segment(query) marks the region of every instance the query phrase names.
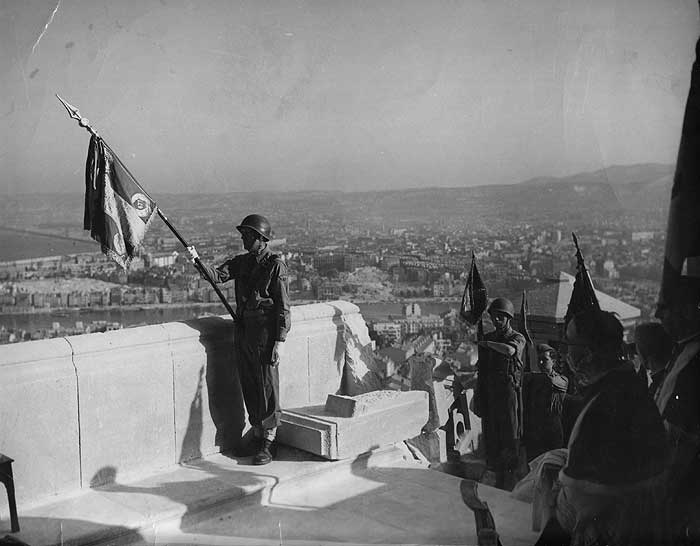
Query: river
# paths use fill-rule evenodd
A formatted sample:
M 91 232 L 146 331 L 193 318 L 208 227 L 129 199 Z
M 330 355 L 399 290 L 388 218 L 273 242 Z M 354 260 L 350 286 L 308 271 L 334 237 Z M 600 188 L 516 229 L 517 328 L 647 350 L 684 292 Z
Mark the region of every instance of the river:
M 75 327 L 75 321 L 81 321 L 86 325 L 94 321 L 118 322 L 126 327 L 186 320 L 208 315 L 225 315 L 226 311 L 221 304 L 196 304 L 198 305 L 145 308 L 122 308 L 116 307 L 103 310 L 64 310 L 51 313 L 11 314 L 0 314 L 0 325 L 10 329 L 32 331 L 51 328 L 55 321 L 65 328 Z M 405 303 L 362 303 L 358 305 L 365 320 L 384 320 L 390 316 L 397 317 L 402 316 Z M 441 313 L 451 308 L 458 308 L 458 302 L 426 301 L 418 301 L 423 315 Z

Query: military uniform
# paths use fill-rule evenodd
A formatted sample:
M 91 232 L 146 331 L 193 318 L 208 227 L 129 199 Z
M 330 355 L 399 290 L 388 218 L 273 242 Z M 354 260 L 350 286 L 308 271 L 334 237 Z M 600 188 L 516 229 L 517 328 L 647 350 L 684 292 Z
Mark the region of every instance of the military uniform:
M 522 366 L 522 354 L 526 344 L 524 336 L 511 328 L 503 333 L 495 331 L 485 335 L 483 340 L 510 345 L 515 351 L 515 355 L 509 356 L 490 349 L 480 348 L 480 356 L 478 365 L 479 412 L 483 420 L 482 428 L 485 435 L 487 465 L 498 471 L 513 472 L 517 466 L 518 440 L 521 434 L 520 417 L 521 413 L 520 396 Z
M 527 460 L 531 461 L 539 455 L 550 450 L 564 447 L 564 435 L 562 425 L 562 418 L 563 401 L 569 381 L 562 375 L 553 370 L 549 373 L 537 372 L 523 374 L 523 443 L 526 449 Z
M 277 366 L 272 365 L 272 350 L 276 341 L 284 342 L 290 327 L 290 306 L 288 292 L 287 268 L 283 260 L 266 246 L 259 252 L 235 256 L 216 268 L 203 266 L 218 283 L 235 280 L 236 310 L 239 320 L 236 325 L 234 346 L 239 366 L 239 374 L 249 421 L 254 430 L 262 432 L 269 438 L 280 424 L 281 412 L 279 397 L 279 372 Z

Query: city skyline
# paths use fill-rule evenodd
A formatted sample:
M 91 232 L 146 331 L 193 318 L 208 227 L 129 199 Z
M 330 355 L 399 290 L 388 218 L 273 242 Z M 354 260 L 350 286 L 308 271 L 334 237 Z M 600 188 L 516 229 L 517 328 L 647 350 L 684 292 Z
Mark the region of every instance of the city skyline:
M 53 94 L 58 93 L 78 107 L 151 193 L 224 192 L 262 190 L 393 190 L 408 187 L 453 187 L 514 183 L 540 176 L 558 176 L 635 163 L 675 163 L 697 30 L 697 3 L 688 0 L 669 6 L 650 1 L 539 2 L 533 6 L 509 2 L 371 3 L 187 3 L 163 1 L 142 4 L 97 2 L 5 2 L 0 9 L 0 89 L 5 100 L 0 140 L 1 195 L 42 191 L 81 192 L 88 137 L 67 115 Z

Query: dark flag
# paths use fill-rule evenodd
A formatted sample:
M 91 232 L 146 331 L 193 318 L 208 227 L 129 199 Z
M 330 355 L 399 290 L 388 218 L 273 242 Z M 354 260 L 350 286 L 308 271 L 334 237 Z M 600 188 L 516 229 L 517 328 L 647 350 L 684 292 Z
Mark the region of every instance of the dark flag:
M 93 135 L 90 140 L 86 165 L 86 186 L 84 220 L 84 229 L 90 231 L 91 237 L 101 245 L 103 253 L 115 261 L 123 268 L 127 268 L 142 246 L 147 228 L 157 212 L 157 205 L 142 188 L 108 145 L 98 136 Z
M 599 303 L 591 280 L 582 255 L 575 233 L 572 234 L 576 250 L 577 267 L 573 289 L 565 317 L 565 325 L 567 325 L 573 316 L 579 312 L 591 308 L 600 309 Z
M 461 303 L 460 310 L 460 315 L 468 324 L 473 325 L 478 323 L 487 306 L 487 292 L 478 270 L 474 254 L 472 252 L 472 260 Z
M 671 195 L 666 236 L 664 266 L 656 316 L 660 316 L 661 312 L 684 298 L 681 276 L 700 277 L 700 45 L 700 39 L 696 44 L 696 58 L 692 67 L 689 93 L 687 99 Z
M 477 267 L 474 253 L 472 251 L 472 260 L 460 307 L 460 316 L 470 325 L 477 325 L 477 341 L 483 340 L 484 334 L 482 316 L 487 307 L 488 302 L 487 291 Z M 485 414 L 485 396 L 481 395 L 485 392 L 486 371 L 481 369 L 481 364 L 484 360 L 482 353 L 484 349 L 478 346 L 479 359 L 477 365 L 477 382 L 475 387 L 472 401 L 474 413 L 480 417 Z

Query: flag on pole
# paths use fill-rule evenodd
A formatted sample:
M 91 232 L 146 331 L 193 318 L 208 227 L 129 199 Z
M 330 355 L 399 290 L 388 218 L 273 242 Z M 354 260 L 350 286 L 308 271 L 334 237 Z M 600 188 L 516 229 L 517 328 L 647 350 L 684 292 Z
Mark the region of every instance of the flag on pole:
M 484 337 L 482 315 L 486 309 L 488 301 L 486 288 L 478 270 L 474 253 L 472 251 L 472 260 L 460 307 L 460 316 L 470 325 L 477 325 L 476 340 L 481 341 Z M 480 417 L 485 414 L 486 397 L 485 392 L 486 371 L 482 369 L 481 363 L 485 361 L 482 354 L 484 349 L 478 346 L 479 359 L 477 365 L 477 381 L 472 400 L 475 415 Z
M 472 260 L 461 303 L 460 310 L 460 316 L 468 323 L 472 325 L 477 324 L 487 306 L 487 292 L 478 270 L 474 254 L 472 252 Z
M 668 218 L 662 279 L 658 301 L 657 316 L 666 308 L 683 299 L 685 287 L 681 283 L 682 277 L 700 277 L 700 109 L 700 39 L 696 44 L 696 58 L 691 69 L 690 87 L 685 110 L 673 183 Z
M 573 232 L 572 235 L 576 249 L 577 268 L 572 292 L 565 317 L 565 327 L 574 315 L 581 311 L 591 308 L 601 309 L 589 274 L 575 234 Z
M 536 361 L 534 352 L 535 350 L 533 340 L 530 334 L 527 319 L 528 311 L 527 296 L 527 292 L 523 290 L 522 295 L 519 319 L 516 330 L 518 330 L 524 337 L 526 341 L 526 345 L 523 354 L 523 364 L 525 372 L 529 372 L 535 367 L 534 365 Z
M 141 247 L 147 230 L 158 209 L 156 204 L 147 194 L 112 150 L 100 137 L 93 134 L 90 141 L 86 165 L 86 184 L 84 222 L 84 229 L 90 231 L 91 237 L 101 245 L 103 253 L 126 269 Z

